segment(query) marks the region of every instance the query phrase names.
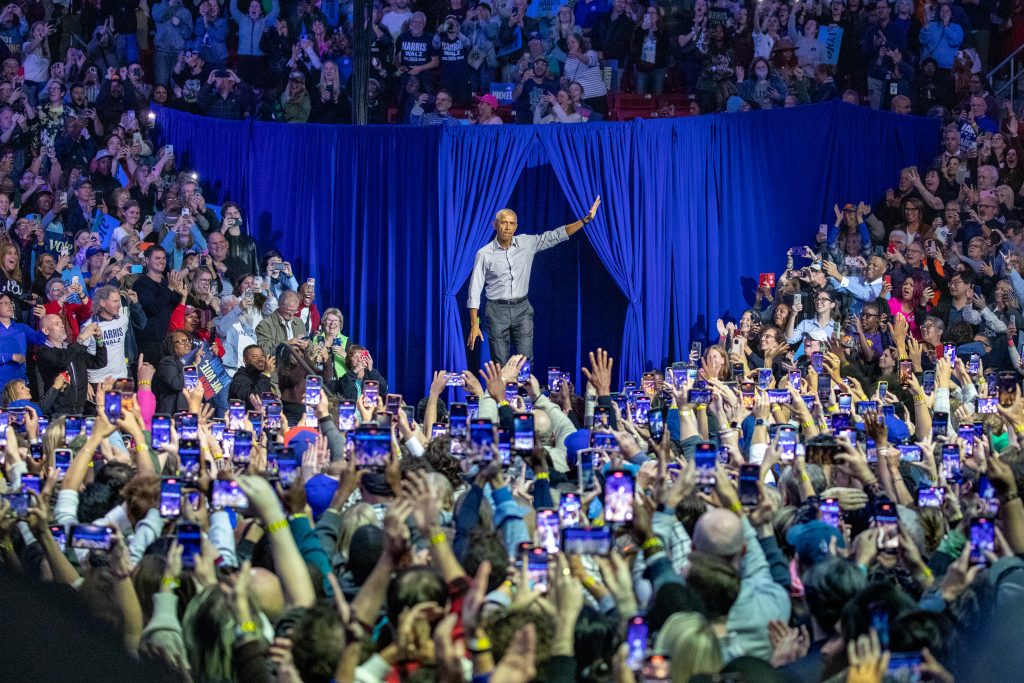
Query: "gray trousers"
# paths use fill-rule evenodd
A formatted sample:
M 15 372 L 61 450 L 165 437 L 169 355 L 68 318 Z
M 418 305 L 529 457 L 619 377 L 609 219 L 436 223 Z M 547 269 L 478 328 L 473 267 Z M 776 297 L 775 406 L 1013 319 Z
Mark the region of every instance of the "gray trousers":
M 516 353 L 524 355 L 532 362 L 533 357 L 534 310 L 528 300 L 524 299 L 514 304 L 497 301 L 487 301 L 485 315 L 485 325 L 488 338 L 491 360 L 503 366 L 512 354 L 512 346 L 514 345 Z

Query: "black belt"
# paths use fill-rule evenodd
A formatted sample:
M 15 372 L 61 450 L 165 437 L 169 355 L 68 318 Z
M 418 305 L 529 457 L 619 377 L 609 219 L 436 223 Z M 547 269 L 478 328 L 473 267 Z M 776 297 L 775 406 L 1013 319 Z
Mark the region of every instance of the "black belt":
M 524 296 L 519 298 L 507 300 L 490 300 L 490 303 L 505 305 L 516 305 L 527 301 L 528 297 Z

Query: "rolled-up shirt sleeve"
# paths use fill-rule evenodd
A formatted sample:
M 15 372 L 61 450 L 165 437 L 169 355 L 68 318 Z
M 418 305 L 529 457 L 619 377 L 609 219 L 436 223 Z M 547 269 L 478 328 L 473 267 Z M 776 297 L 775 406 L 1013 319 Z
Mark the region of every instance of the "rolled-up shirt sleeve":
M 467 300 L 467 308 L 472 309 L 479 309 L 481 297 L 485 282 L 485 268 L 483 250 L 477 252 L 470 280 L 469 292 Z
M 566 230 L 566 226 L 563 226 L 547 231 L 540 235 L 535 244 L 535 251 L 538 252 L 552 247 L 560 243 L 568 240 L 569 236 Z

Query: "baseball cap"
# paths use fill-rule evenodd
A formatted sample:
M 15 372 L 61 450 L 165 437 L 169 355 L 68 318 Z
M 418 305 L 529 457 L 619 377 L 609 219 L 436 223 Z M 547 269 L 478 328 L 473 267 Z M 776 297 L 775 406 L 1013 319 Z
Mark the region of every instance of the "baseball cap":
M 855 211 L 856 209 L 855 205 L 851 203 L 846 203 L 843 207 L 844 212 L 845 211 Z
M 108 158 L 113 156 L 109 151 L 104 148 L 99 150 L 94 157 L 94 161 L 100 160 L 104 158 Z
M 305 82 L 305 75 L 301 71 L 292 71 L 289 75 L 289 80 L 295 80 Z
M 92 180 L 87 177 L 82 177 L 74 184 L 74 189 L 76 190 L 86 185 L 93 186 Z
M 310 444 L 314 444 L 319 434 L 319 432 L 309 427 L 300 427 L 296 426 L 289 429 L 284 436 L 284 442 L 285 446 L 294 448 L 294 452 L 298 458 L 302 457 Z
M 475 101 L 487 104 L 494 109 L 498 109 L 499 105 L 497 98 L 491 94 L 487 94 L 475 97 Z
M 837 547 L 846 547 L 841 531 L 821 520 L 814 520 L 806 523 L 795 525 L 789 529 L 786 535 L 786 540 L 795 550 L 801 562 L 805 565 L 812 565 L 828 557 L 830 544 L 833 538 L 837 538 Z
M 91 246 L 86 251 L 86 259 L 90 258 L 95 255 L 107 253 L 101 248 L 96 246 Z
M 541 40 L 542 38 L 541 34 L 537 31 L 533 31 L 528 34 L 528 41 L 531 40 Z
M 329 506 L 331 501 L 338 486 L 338 481 L 324 474 L 317 474 L 312 477 L 305 483 L 305 487 L 307 496 L 307 501 L 313 513 L 314 519 L 318 519 Z

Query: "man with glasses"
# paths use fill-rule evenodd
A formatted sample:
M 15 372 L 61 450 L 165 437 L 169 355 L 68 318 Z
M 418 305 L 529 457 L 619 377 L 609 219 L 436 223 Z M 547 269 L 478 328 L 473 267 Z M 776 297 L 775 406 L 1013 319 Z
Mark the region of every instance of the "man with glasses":
M 36 306 L 33 311 L 39 319 L 48 314 L 55 315 L 64 321 L 66 329 L 68 343 L 72 344 L 77 341 L 80 327 L 90 316 L 92 312 L 92 305 L 88 296 L 83 290 L 81 284 L 73 284 L 70 289 L 65 286 L 60 276 L 55 276 L 48 281 L 46 285 L 47 303 L 42 306 Z M 69 299 L 72 293 L 77 293 L 83 303 L 70 303 Z
M 940 278 L 934 278 L 942 294 L 940 301 L 931 311 L 932 316 L 942 319 L 947 328 L 960 322 L 965 322 L 975 327 L 982 322 L 981 312 L 973 308 L 974 300 L 973 286 L 976 281 L 973 272 L 967 270 L 955 273 L 945 282 Z
M 823 270 L 830 279 L 830 285 L 838 292 L 849 294 L 852 298 L 849 310 L 854 314 L 858 314 L 864 304 L 877 298 L 881 295 L 884 285 L 884 276 L 888 265 L 883 257 L 877 255 L 869 257 L 864 276 L 841 274 L 836 264 L 828 261 L 823 263 Z
M 275 312 L 261 321 L 256 328 L 257 342 L 267 356 L 273 356 L 277 346 L 282 343 L 287 343 L 301 350 L 305 350 L 309 343 L 307 338 L 310 332 L 305 322 L 297 316 L 300 302 L 299 296 L 296 292 L 288 290 L 281 295 L 278 307 Z
M 434 111 L 423 114 L 419 120 L 419 125 L 461 125 L 460 120 L 454 117 L 450 112 L 453 103 L 451 95 L 447 90 L 440 89 L 435 96 Z

